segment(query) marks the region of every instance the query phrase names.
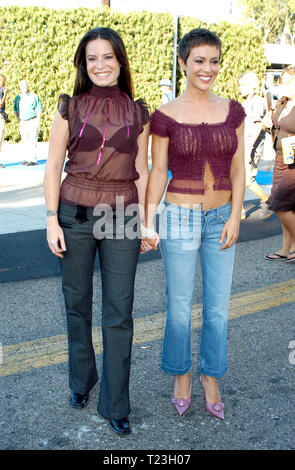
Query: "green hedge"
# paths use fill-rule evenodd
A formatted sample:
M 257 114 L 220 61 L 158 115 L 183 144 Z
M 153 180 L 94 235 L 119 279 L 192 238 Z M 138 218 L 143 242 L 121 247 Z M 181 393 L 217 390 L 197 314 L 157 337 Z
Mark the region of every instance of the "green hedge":
M 72 94 L 75 74 L 73 59 L 76 48 L 82 36 L 89 30 L 98 26 L 113 27 L 123 38 L 131 64 L 136 99 L 141 97 L 146 100 L 152 110 L 160 105 L 160 91 L 157 85 L 162 78 L 172 78 L 174 24 L 172 15 L 164 13 L 134 12 L 127 14 L 116 12 L 108 8 L 98 9 L 88 9 L 58 10 L 35 7 L 0 7 L 0 70 L 7 78 L 8 95 L 6 109 L 11 121 L 6 125 L 5 140 L 16 142 L 20 140 L 19 127 L 13 113 L 13 99 L 19 92 L 18 82 L 25 77 L 30 85 L 30 89 L 39 95 L 44 110 L 41 125 L 42 132 L 40 136 L 40 140 L 48 140 L 53 117 L 56 110 L 58 94 L 63 93 Z M 218 25 L 207 26 L 221 36 L 224 43 L 221 76 L 216 85 L 216 91 L 226 97 L 238 97 L 236 81 L 238 75 L 250 67 L 262 76 L 265 66 L 261 34 L 251 26 L 240 26 L 222 23 Z M 179 21 L 179 37 L 195 27 L 206 26 L 197 19 L 181 17 Z M 178 69 L 178 93 L 185 88 L 184 78 Z

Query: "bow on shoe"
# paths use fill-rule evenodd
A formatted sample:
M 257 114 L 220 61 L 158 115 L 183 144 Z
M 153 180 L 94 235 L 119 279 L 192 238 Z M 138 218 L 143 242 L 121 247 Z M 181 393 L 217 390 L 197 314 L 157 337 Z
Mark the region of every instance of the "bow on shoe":
M 222 411 L 224 408 L 224 404 L 221 402 L 216 402 L 218 403 L 214 403 L 212 406 L 212 408 L 216 411 Z

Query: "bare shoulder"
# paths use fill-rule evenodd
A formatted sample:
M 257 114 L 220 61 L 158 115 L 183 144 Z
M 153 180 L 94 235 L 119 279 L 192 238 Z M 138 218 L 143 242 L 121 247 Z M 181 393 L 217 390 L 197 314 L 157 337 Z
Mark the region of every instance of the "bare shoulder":
M 158 110 L 169 117 L 174 118 L 175 115 L 180 107 L 183 107 L 184 102 L 181 95 L 173 100 L 159 107 Z
M 218 106 L 222 107 L 224 109 L 228 109 L 230 104 L 230 102 L 231 100 L 221 97 L 217 95 L 213 95 L 212 100 L 212 102 L 216 104 Z
M 166 115 L 171 117 L 172 113 L 173 115 L 174 104 L 173 104 L 175 100 L 168 102 L 167 104 L 161 105 L 158 109 L 161 113 L 166 114 Z

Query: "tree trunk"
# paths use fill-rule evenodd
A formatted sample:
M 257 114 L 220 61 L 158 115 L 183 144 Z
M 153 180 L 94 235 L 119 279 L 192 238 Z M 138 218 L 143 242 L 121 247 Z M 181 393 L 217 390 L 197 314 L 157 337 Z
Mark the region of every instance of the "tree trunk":
M 101 6 L 106 6 L 110 7 L 110 0 L 101 0 Z

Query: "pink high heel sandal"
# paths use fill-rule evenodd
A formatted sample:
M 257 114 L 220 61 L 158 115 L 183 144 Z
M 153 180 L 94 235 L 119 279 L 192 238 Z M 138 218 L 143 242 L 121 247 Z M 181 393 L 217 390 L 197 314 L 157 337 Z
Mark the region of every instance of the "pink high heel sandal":
M 191 380 L 191 376 L 190 378 L 190 395 L 188 399 L 182 398 L 176 398 L 173 396 L 171 400 L 172 403 L 175 407 L 177 411 L 180 416 L 182 415 L 190 408 L 191 404 L 191 389 L 192 385 Z M 174 384 L 175 382 L 175 377 L 174 379 Z
M 224 404 L 221 402 L 217 402 L 213 404 L 208 403 L 206 399 L 205 389 L 204 388 L 201 377 L 203 376 L 200 376 L 200 382 L 203 389 L 205 406 L 205 409 L 210 413 L 216 417 L 222 420 L 224 420 Z

